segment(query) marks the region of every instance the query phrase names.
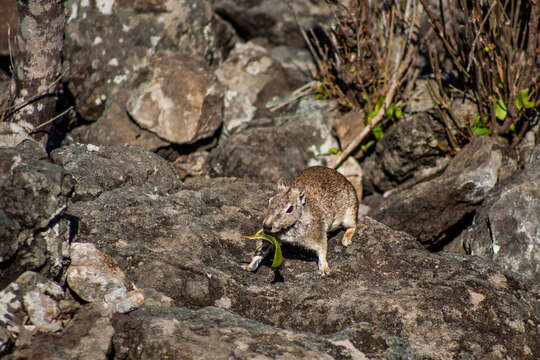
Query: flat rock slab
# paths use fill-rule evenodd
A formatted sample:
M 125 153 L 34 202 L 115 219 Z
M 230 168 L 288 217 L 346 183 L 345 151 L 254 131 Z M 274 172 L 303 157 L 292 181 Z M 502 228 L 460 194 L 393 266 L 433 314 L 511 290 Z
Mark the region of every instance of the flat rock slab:
M 398 355 L 400 359 L 413 359 L 418 357 L 405 340 L 375 330 L 367 324 L 362 324 L 331 335 L 325 336 L 276 328 L 232 314 L 226 310 L 214 307 L 208 307 L 197 311 L 184 308 L 144 308 L 136 311 L 128 316 L 115 316 L 112 321 L 117 333 L 113 340 L 115 352 L 119 357 L 154 359 L 175 358 L 204 359 L 352 359 L 387 358 Z
M 88 144 L 74 144 L 59 148 L 51 152 L 52 161 L 61 166 L 72 175 L 76 182 L 72 199 L 75 201 L 92 199 L 107 191 L 124 186 L 138 186 L 147 187 L 153 191 L 166 192 L 179 188 L 179 179 L 172 165 L 161 157 L 140 147 L 134 146 L 105 145 L 99 146 Z

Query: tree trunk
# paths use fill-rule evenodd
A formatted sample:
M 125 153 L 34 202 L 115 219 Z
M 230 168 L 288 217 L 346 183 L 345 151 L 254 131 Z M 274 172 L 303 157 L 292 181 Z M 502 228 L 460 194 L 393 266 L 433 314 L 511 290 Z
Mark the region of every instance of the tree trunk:
M 17 110 L 12 116 L 11 121 L 19 122 L 23 120 L 35 126 L 47 121 L 54 116 L 57 98 L 58 78 L 61 72 L 61 53 L 62 55 L 65 18 L 63 0 L 17 0 L 17 5 L 19 16 L 18 27 L 14 49 L 14 68 L 12 88 L 12 95 L 13 103 Z

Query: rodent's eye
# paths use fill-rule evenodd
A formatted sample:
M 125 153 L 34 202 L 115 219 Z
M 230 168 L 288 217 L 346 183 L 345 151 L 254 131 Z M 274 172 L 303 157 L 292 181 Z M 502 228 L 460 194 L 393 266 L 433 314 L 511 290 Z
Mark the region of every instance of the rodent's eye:
M 293 211 L 294 207 L 292 205 L 288 207 L 286 211 L 286 213 L 291 213 Z

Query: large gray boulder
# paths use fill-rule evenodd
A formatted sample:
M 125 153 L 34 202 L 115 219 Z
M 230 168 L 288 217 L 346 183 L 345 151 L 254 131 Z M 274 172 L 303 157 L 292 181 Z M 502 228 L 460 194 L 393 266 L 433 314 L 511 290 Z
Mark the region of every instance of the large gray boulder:
M 435 178 L 418 184 L 410 188 L 395 193 L 380 202 L 370 210 L 369 215 L 396 230 L 404 231 L 412 235 L 427 246 L 439 245 L 449 240 L 447 235 L 451 235 L 452 227 L 464 220 L 480 206 L 482 202 L 495 187 L 511 176 L 517 170 L 517 163 L 513 151 L 505 144 L 492 138 L 486 137 L 480 137 L 474 139 L 455 156 L 442 174 Z
M 538 283 L 540 278 L 540 148 L 538 145 L 532 153 L 523 171 L 488 197 L 476 214 L 472 226 L 465 232 L 462 240 L 465 247 L 471 255 L 477 255 L 489 258 L 503 267 L 521 274 Z
M 307 97 L 298 101 L 290 110 L 274 114 L 270 117 L 258 116 L 231 134 L 223 134 L 217 147 L 211 151 L 205 162 L 205 171 L 212 177 L 228 177 L 232 176 L 262 182 L 277 182 L 280 177 L 293 177 L 306 167 L 316 165 L 327 165 L 331 148 L 338 148 L 338 142 L 331 134 L 332 122 L 335 117 L 340 116 L 335 102 L 316 100 L 312 97 Z
M 221 126 L 222 120 L 223 95 L 221 87 L 204 62 L 198 61 L 183 55 L 164 52 L 160 52 L 150 58 L 147 70 L 135 76 L 133 82 L 136 86 L 127 103 L 127 109 L 129 114 L 139 126 L 155 133 L 161 138 L 172 143 L 180 144 L 191 143 L 211 136 Z
M 426 175 L 440 173 L 449 162 L 451 158 L 443 151 L 449 147 L 444 127 L 436 119 L 433 115 L 427 112 L 423 112 L 411 116 L 409 119 L 402 119 L 381 139 L 376 143 L 375 151 L 362 162 L 362 167 L 364 171 L 364 187 L 367 194 L 374 193 L 384 193 L 406 182 L 419 181 L 425 179 Z

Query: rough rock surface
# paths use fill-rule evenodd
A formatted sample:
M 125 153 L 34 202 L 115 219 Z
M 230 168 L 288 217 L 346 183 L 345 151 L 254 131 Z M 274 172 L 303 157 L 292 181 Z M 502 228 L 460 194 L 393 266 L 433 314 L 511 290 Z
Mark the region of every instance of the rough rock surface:
M 192 143 L 211 136 L 221 125 L 222 119 L 223 96 L 221 87 L 216 78 L 212 76 L 206 64 L 186 56 L 163 52 L 159 52 L 150 59 L 147 70 L 136 75 L 132 83 L 137 84 L 127 103 L 127 108 L 131 117 L 142 127 L 156 133 L 161 138 L 176 144 Z
M 66 278 L 69 288 L 83 300 L 89 302 L 99 302 L 103 304 L 104 308 L 114 312 L 120 312 L 122 313 L 134 310 L 144 302 L 144 297 L 141 292 L 133 288 L 133 285 L 126 282 L 126 277 L 122 270 L 118 267 L 110 257 L 102 252 L 96 249 L 94 245 L 90 243 L 72 243 L 70 251 L 71 257 L 71 263 L 67 271 Z
M 168 146 L 169 143 L 160 138 L 155 134 L 139 126 L 130 118 L 124 105 L 114 102 L 110 102 L 106 106 L 99 120 L 93 123 L 80 126 L 71 131 L 70 135 L 80 143 L 99 145 L 131 145 L 140 146 L 152 151 L 164 146 Z
M 310 99 L 302 99 L 293 113 L 278 115 L 274 118 L 257 118 L 250 122 L 246 128 L 229 136 L 224 135 L 216 148 L 211 151 L 210 155 L 206 160 L 205 170 L 212 176 L 232 176 L 246 178 L 263 182 L 276 182 L 279 178 L 296 176 L 301 170 L 308 166 L 319 165 L 326 165 L 330 149 L 338 146 L 336 141 L 331 135 L 331 128 L 332 118 L 338 116 L 336 109 L 332 103 Z
M 448 164 L 449 160 L 442 150 L 448 148 L 445 131 L 442 125 L 437 122 L 430 113 L 419 113 L 408 119 L 401 120 L 376 144 L 374 152 L 361 164 L 364 171 L 364 188 L 367 193 L 385 192 L 406 181 L 421 177 L 434 171 L 440 171 Z
M 60 218 L 66 207 L 73 188 L 73 178 L 61 167 L 47 161 L 47 155 L 37 142 L 27 140 L 14 147 L 0 147 L 0 233 L 2 237 L 0 248 L 0 263 L 5 265 L 0 266 L 0 288 L 3 288 L 26 270 L 39 270 L 43 273 L 49 273 L 53 278 L 59 275 L 66 255 L 64 250 L 67 239 L 66 234 L 67 230 L 66 225 Z
M 286 71 L 270 54 L 266 49 L 253 43 L 237 44 L 227 60 L 216 69 L 215 73 L 219 80 L 226 88 L 224 106 L 224 126 L 227 131 L 232 131 L 243 124 L 248 123 L 255 117 L 258 109 L 267 107 L 270 101 L 275 97 L 286 97 L 296 88 L 303 84 L 296 71 Z
M 0 292 L 0 326 L 7 328 L 11 331 L 21 334 L 27 331 L 36 330 L 46 332 L 52 332 L 60 330 L 65 322 L 70 319 L 61 310 L 60 301 L 69 302 L 68 298 L 65 294 L 61 286 L 49 280 L 39 273 L 27 271 Z M 26 320 L 27 316 L 29 320 L 27 324 Z M 64 307 L 67 305 L 62 303 Z
M 179 192 L 168 195 L 156 195 L 133 187 L 114 190 L 92 201 L 75 203 L 69 210 L 70 215 L 79 219 L 78 241 L 91 242 L 113 257 L 129 278 L 146 292 L 151 288 L 172 299 L 174 305 L 198 308 L 214 305 L 249 319 L 293 331 L 305 331 L 321 334 L 333 334 L 364 322 L 385 333 L 408 340 L 412 349 L 423 357 L 441 359 L 458 356 L 530 358 L 535 352 L 538 318 L 537 290 L 522 283 L 481 258 L 452 254 L 430 254 L 406 234 L 394 231 L 368 218 L 362 218 L 354 243 L 345 249 L 336 239 L 330 241 L 329 260 L 333 274 L 322 279 L 317 272 L 314 255 L 300 249 L 283 246 L 286 261 L 281 273 L 285 282 L 272 284 L 273 273 L 264 265 L 256 274 L 247 272 L 243 267 L 249 260 L 255 244 L 240 239 L 240 235 L 254 233 L 259 227 L 271 188 L 235 179 L 209 179 L 186 184 Z M 163 332 L 175 337 L 177 324 L 153 319 L 164 326 Z M 164 351 L 171 355 L 180 351 L 182 341 L 171 341 Z M 358 351 L 367 351 L 376 339 L 370 338 L 367 344 L 353 345 Z M 151 349 L 154 334 L 139 333 L 144 340 Z M 123 346 L 124 351 L 135 351 L 128 346 Z M 209 336 L 205 329 L 199 336 Z M 121 340 L 125 342 L 126 335 L 118 335 Z
M 171 191 L 179 187 L 179 181 L 173 166 L 168 162 L 156 154 L 147 151 L 140 147 L 105 146 L 74 144 L 54 150 L 51 154 L 52 161 L 61 166 L 72 175 L 76 182 L 73 196 L 73 200 L 85 200 L 94 198 L 107 191 L 122 186 L 144 186 L 164 192 Z
M 238 2 L 233 0 L 210 0 L 213 4 L 217 14 L 231 23 L 241 38 L 248 40 L 259 37 L 263 37 L 269 40 L 273 45 L 286 45 L 298 47 L 304 47 L 305 43 L 298 28 L 298 24 L 288 3 L 280 0 L 255 0 Z M 332 16 L 331 9 L 325 1 L 300 0 L 291 3 L 300 24 L 305 29 L 309 29 L 320 23 L 326 23 Z
M 151 0 L 129 1 L 120 0 L 100 1 L 71 0 L 66 2 L 65 6 L 70 12 L 66 22 L 65 60 L 69 66 L 68 86 L 75 99 L 77 111 L 88 121 L 96 121 L 103 112 L 106 102 L 111 101 L 117 102 L 121 106 L 125 105 L 130 88 L 128 80 L 132 74 L 142 71 L 149 65 L 151 56 L 158 51 L 169 50 L 173 52 L 189 54 L 194 57 L 206 60 L 208 64 L 215 65 L 223 61 L 236 39 L 231 27 L 222 21 L 214 14 L 207 0 L 196 0 L 157 2 Z
M 114 333 L 114 329 L 111 323 L 111 318 L 102 314 L 102 310 L 97 306 L 90 304 L 78 309 L 72 319 L 62 331 L 55 333 L 38 333 L 33 336 L 32 341 L 18 346 L 13 353 L 5 357 L 8 360 L 39 359 L 58 360 L 105 360 L 111 358 L 112 351 L 112 337 Z
M 331 234 L 328 258 L 332 273 L 322 278 L 317 271 L 315 254 L 290 246 L 282 246 L 285 262 L 279 273 L 272 273 L 266 260 L 256 274 L 245 270 L 257 243 L 240 238 L 260 229 L 268 198 L 276 191 L 273 186 L 232 178 L 196 179 L 171 189 L 168 185 L 145 187 L 146 171 L 131 172 L 132 182 L 103 188 L 99 196 L 71 203 L 64 217 L 69 220 L 72 243 L 93 247 L 111 258 L 125 276 L 125 284 L 135 284 L 146 302 L 139 310 L 113 315 L 100 302 L 62 309 L 61 300 L 52 301 L 71 321 L 59 330 L 29 333 L 10 341 L 10 331 L 4 347 L 11 348 L 9 358 L 84 358 L 84 354 L 95 353 L 95 358 L 158 357 L 162 355 L 180 358 L 187 352 L 197 359 L 201 351 L 221 351 L 244 359 L 253 356 L 315 358 L 348 358 L 389 357 L 443 359 L 460 357 L 534 359 L 540 354 L 537 343 L 540 314 L 538 287 L 482 258 L 448 253 L 430 254 L 409 235 L 391 229 L 367 217 L 360 218 L 357 234 L 348 248 L 339 243 L 340 234 Z M 86 146 L 71 145 L 57 150 L 74 164 L 96 153 Z M 139 162 L 126 159 L 118 163 L 119 167 L 136 165 L 143 170 L 156 162 L 153 156 L 139 156 Z M 86 182 L 109 181 L 105 172 L 99 177 L 87 177 Z M 493 156 L 499 158 L 494 144 L 490 146 Z M 100 263 L 90 259 L 86 263 L 93 266 Z M 73 257 L 74 267 L 81 262 Z M 477 150 L 477 157 L 485 159 Z
M 488 198 L 477 212 L 472 225 L 465 233 L 463 239 L 464 246 L 470 254 L 483 256 L 491 259 L 505 268 L 521 274 L 538 283 L 540 279 L 540 147 L 537 146 L 532 153 L 524 171 L 510 180 L 504 187 L 500 187 L 492 194 Z
M 510 177 L 517 168 L 515 156 L 509 147 L 491 138 L 485 137 L 476 138 L 459 152 L 452 160 L 444 172 L 436 178 L 416 185 L 411 188 L 400 191 L 385 199 L 371 209 L 369 215 L 396 230 L 404 231 L 414 236 L 421 242 L 427 245 L 434 245 L 445 240 L 446 236 L 452 231 L 452 227 L 470 216 L 481 203 L 498 184 Z
M 208 307 L 197 311 L 184 308 L 145 308 L 127 316 L 114 316 L 113 323 L 118 335 L 113 340 L 115 352 L 120 357 L 155 359 L 186 357 L 196 359 L 359 359 L 375 358 L 390 358 L 397 356 L 402 359 L 413 359 L 417 354 L 405 340 L 377 330 L 364 323 L 327 336 L 322 336 L 307 332 L 297 332 L 278 328 L 243 318 L 220 308 Z M 178 342 L 175 337 L 167 336 L 174 332 L 182 341 Z M 362 348 L 364 343 L 369 343 L 376 346 Z M 137 347 L 133 339 L 137 339 Z
M 0 122 L 0 146 L 5 147 L 13 147 L 17 145 L 23 141 L 30 139 L 28 135 L 32 128 L 32 125 L 26 122 L 22 121 L 17 123 L 13 122 Z

